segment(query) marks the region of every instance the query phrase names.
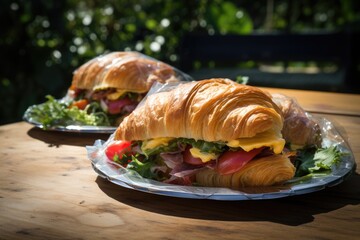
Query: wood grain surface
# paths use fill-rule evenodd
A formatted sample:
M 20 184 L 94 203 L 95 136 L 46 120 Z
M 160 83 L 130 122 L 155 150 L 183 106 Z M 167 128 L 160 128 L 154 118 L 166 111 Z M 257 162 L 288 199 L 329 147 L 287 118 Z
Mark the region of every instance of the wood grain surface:
M 54 132 L 48 132 L 35 128 L 26 122 L 19 122 L 0 126 L 0 209 L 0 239 L 282 239 L 286 238 L 297 239 L 360 239 L 360 182 L 359 169 L 341 184 L 313 193 L 277 199 L 249 201 L 224 201 L 175 198 L 140 192 L 120 187 L 101 178 L 94 172 L 87 157 L 85 146 L 93 144 L 96 139 L 108 139 L 108 134 L 89 134 Z M 318 114 L 331 120 L 348 141 L 354 153 L 357 164 L 360 164 L 360 117 L 344 115 L 335 114 Z M 301 98 L 300 102 L 305 103 L 309 100 Z

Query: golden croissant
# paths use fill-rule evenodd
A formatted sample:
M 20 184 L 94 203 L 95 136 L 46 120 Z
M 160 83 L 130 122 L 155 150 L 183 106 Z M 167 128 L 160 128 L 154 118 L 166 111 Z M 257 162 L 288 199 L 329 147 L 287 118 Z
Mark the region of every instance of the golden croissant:
M 226 142 L 242 138 L 250 138 L 264 132 L 270 131 L 280 136 L 283 125 L 283 119 L 280 110 L 267 94 L 257 88 L 239 84 L 236 84 L 230 80 L 224 79 L 212 79 L 195 82 L 186 83 L 169 92 L 163 92 L 149 96 L 144 104 L 137 109 L 133 114 L 126 118 L 116 131 L 116 138 L 129 141 L 138 140 L 144 140 L 162 137 L 187 138 L 199 139 L 207 141 L 222 141 Z
M 270 95 L 257 88 L 236 83 L 228 79 L 210 79 L 180 84 L 172 90 L 157 93 L 150 95 L 128 116 L 121 122 L 114 135 L 114 141 L 128 147 L 119 151 L 125 154 L 109 158 L 125 167 L 135 170 L 144 177 L 173 184 L 210 186 L 234 188 L 252 186 L 268 186 L 283 183 L 294 176 L 295 168 L 291 162 L 288 154 L 282 154 L 285 143 L 281 133 L 283 126 L 283 118 L 281 110 L 272 100 Z
M 149 90 L 154 81 L 165 82 L 176 79 L 174 69 L 170 66 L 164 63 L 155 60 L 136 52 L 113 52 L 108 54 L 97 57 L 89 61 L 75 70 L 73 77 L 72 85 L 79 89 L 90 89 L 94 91 L 112 88 L 119 90 L 124 90 L 130 92 L 144 93 Z

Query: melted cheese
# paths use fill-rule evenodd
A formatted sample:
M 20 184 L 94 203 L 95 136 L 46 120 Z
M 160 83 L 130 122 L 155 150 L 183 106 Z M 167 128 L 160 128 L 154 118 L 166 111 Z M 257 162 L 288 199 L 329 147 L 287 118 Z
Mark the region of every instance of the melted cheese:
M 211 153 L 205 153 L 200 151 L 200 149 L 194 147 L 190 149 L 190 152 L 192 156 L 196 158 L 200 158 L 203 163 L 204 161 L 204 163 L 212 160 L 217 158 L 218 156 L 217 154 Z
M 153 149 L 161 145 L 166 146 L 168 145 L 169 141 L 170 141 L 174 138 L 166 137 L 160 137 L 162 138 L 157 138 L 145 141 L 143 143 L 141 148 L 143 149 L 141 150 Z
M 107 95 L 107 99 L 110 100 L 115 100 L 119 98 L 127 92 L 126 90 L 121 90 L 117 89 L 115 92 Z
M 128 92 L 135 93 L 140 93 L 138 94 L 144 93 L 143 91 L 133 90 L 127 90 L 115 89 L 117 90 L 113 93 L 107 95 L 107 99 L 110 100 L 116 100 L 118 99 L 126 93 Z
M 246 151 L 250 151 L 253 149 L 257 148 L 264 147 L 264 146 L 269 147 L 273 150 L 275 154 L 280 154 L 282 151 L 285 145 L 285 140 L 280 136 L 271 131 L 270 131 L 258 134 L 254 137 L 250 138 L 241 138 L 234 140 L 228 142 L 227 145 L 230 147 L 240 147 Z

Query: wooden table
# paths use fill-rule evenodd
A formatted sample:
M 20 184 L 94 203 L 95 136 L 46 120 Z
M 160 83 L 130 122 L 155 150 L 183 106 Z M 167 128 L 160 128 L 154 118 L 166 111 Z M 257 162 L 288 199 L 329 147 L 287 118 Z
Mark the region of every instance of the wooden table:
M 359 169 L 344 182 L 336 186 L 314 193 L 270 200 L 242 201 L 223 201 L 186 199 L 169 197 L 140 192 L 123 188 L 102 179 L 94 172 L 88 159 L 84 146 L 93 144 L 96 139 L 107 139 L 108 135 L 85 134 L 54 132 L 46 132 L 36 128 L 24 122 L 0 126 L 0 231 L 0 239 L 285 239 L 360 239 L 360 184 Z M 296 97 L 306 110 L 325 116 L 332 121 L 348 141 L 354 153 L 357 163 L 360 164 L 360 95 L 350 95 L 293 90 L 275 89 L 266 89 L 271 92 L 279 92 Z

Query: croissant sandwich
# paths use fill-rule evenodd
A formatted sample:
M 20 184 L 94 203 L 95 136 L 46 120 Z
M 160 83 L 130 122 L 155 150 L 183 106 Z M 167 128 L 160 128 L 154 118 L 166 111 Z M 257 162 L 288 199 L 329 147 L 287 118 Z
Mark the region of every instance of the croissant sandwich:
M 71 87 L 69 88 L 67 96 L 73 100 L 71 107 L 77 106 L 80 109 L 85 109 L 90 103 L 98 103 L 102 110 L 106 113 L 110 120 L 110 124 L 116 126 L 121 122 L 122 118 L 134 110 L 138 104 L 149 90 L 152 84 L 156 81 L 163 83 L 174 81 L 178 81 L 176 73 L 172 67 L 164 63 L 155 60 L 136 52 L 113 52 L 108 54 L 97 57 L 87 62 L 78 68 L 74 73 Z
M 124 119 L 114 134 L 114 141 L 105 148 L 105 155 L 114 163 L 136 171 L 144 177 L 172 184 L 235 188 L 255 186 L 267 186 L 280 184 L 292 178 L 295 172 L 295 168 L 289 158 L 290 154 L 283 153 L 285 142 L 281 133 L 283 126 L 283 117 L 280 108 L 274 103 L 269 95 L 257 88 L 239 84 L 227 79 L 211 79 L 194 82 L 189 82 L 178 86 L 170 91 L 150 95 L 137 109 Z

